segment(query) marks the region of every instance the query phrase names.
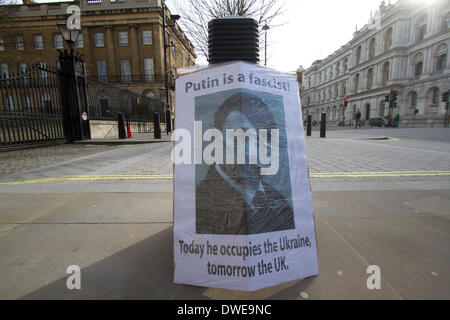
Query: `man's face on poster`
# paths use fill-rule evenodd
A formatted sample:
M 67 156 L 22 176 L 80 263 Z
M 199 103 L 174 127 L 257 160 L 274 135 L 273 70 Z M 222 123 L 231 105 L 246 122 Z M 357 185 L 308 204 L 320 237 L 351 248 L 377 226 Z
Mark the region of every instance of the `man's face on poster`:
M 257 164 L 249 164 L 250 160 L 250 151 L 249 144 L 250 146 L 249 138 L 245 138 L 245 164 L 224 164 L 220 166 L 228 176 L 241 186 L 251 190 L 256 190 L 261 179 L 260 170 L 260 166 Z M 257 142 L 258 141 L 256 128 L 242 112 L 238 111 L 231 111 L 227 117 L 223 125 L 222 132 L 224 139 L 226 136 L 226 130 L 228 129 L 232 130 L 241 129 L 245 132 L 250 129 L 254 129 L 255 135 L 251 137 Z M 234 154 L 236 158 L 238 150 L 236 141 L 230 145 L 234 145 Z M 225 149 L 226 152 L 232 152 L 232 150 Z

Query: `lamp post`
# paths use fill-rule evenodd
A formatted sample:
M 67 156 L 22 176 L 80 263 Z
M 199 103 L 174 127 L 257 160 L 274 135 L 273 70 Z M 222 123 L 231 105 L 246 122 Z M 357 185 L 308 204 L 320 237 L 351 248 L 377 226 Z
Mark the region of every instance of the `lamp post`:
M 80 29 L 69 29 L 65 23 L 59 23 L 57 25 L 69 49 L 58 50 L 61 70 L 60 74 L 61 78 L 61 90 L 62 108 L 64 123 L 64 130 L 66 138 L 69 142 L 90 138 L 90 131 L 89 120 L 83 120 L 81 116 L 83 111 L 87 113 L 87 97 L 85 83 L 83 86 L 85 100 L 83 109 L 82 111 L 80 90 L 77 78 L 77 66 L 82 67 L 84 62 L 83 55 L 73 51 Z
M 163 36 L 164 58 L 165 85 L 165 97 L 166 103 L 165 107 L 166 121 L 166 132 L 168 135 L 171 131 L 171 121 L 170 108 L 169 79 L 169 75 L 167 57 L 167 48 L 170 47 L 174 47 L 174 43 L 167 45 L 166 34 L 166 27 L 167 27 L 165 19 L 165 0 L 162 0 L 161 3 L 162 27 Z M 178 15 L 170 15 L 171 19 L 174 21 L 178 20 L 181 17 Z
M 263 30 L 265 31 L 265 64 L 263 65 L 267 66 L 267 35 L 268 31 L 270 28 L 267 24 L 266 22 L 262 29 Z
M 57 25 L 61 34 L 63 38 L 67 44 L 71 49 L 72 52 L 74 47 L 74 46 L 79 34 L 80 29 L 69 29 L 66 24 L 67 23 L 58 23 Z

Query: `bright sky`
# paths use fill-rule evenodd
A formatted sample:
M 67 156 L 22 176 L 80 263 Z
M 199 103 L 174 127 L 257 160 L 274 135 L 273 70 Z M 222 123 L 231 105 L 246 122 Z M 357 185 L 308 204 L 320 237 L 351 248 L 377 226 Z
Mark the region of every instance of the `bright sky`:
M 273 28 L 268 31 L 268 67 L 283 71 L 295 71 L 301 64 L 305 68 L 309 67 L 314 60 L 325 58 L 346 43 L 352 38 L 356 24 L 360 30 L 369 20 L 371 12 L 377 11 L 381 0 L 279 0 L 284 2 L 285 14 L 277 21 L 286 22 L 282 26 Z M 174 6 L 175 2 L 185 0 L 167 0 L 167 4 L 173 15 L 177 13 Z M 38 2 L 52 2 L 58 0 L 38 0 Z M 199 59 L 197 63 L 206 64 L 205 60 Z M 263 50 L 260 59 L 264 59 Z M 391 0 L 392 4 L 398 0 Z
M 371 10 L 374 14 L 382 0 L 279 0 L 284 2 L 285 14 L 277 21 L 286 22 L 282 26 L 270 29 L 268 35 L 268 59 L 267 66 L 282 71 L 294 71 L 301 65 L 307 69 L 315 60 L 325 58 L 346 43 L 351 40 L 356 26 L 360 29 L 370 20 Z M 177 0 L 167 0 L 167 4 L 172 13 L 176 13 L 173 5 Z M 264 60 L 263 50 L 259 59 Z M 391 0 L 392 4 L 397 0 Z

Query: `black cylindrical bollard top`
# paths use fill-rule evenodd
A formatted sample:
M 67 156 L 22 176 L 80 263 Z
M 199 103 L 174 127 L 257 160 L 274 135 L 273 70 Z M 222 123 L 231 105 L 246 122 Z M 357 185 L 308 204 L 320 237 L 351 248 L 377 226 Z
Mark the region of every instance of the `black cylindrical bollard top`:
M 209 60 L 210 64 L 214 64 L 223 62 L 240 60 L 255 63 L 259 63 L 259 38 L 258 23 L 255 19 L 251 18 L 232 16 L 210 20 L 208 24 L 209 32 L 209 39 L 208 43 L 209 55 Z

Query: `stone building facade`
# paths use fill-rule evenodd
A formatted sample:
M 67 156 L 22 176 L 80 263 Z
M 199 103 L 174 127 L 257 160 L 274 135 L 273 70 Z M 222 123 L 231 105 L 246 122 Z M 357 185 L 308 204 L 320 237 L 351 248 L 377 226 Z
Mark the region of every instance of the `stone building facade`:
M 361 111 L 363 120 L 367 124 L 369 118 L 375 116 L 395 116 L 399 113 L 402 126 L 443 126 L 446 113 L 445 103 L 441 102 L 442 94 L 450 88 L 450 62 L 448 53 L 450 41 L 450 0 L 437 0 L 433 2 L 410 0 L 399 0 L 394 4 L 387 5 L 382 1 L 379 10 L 368 24 L 354 33 L 352 40 L 323 60 L 317 60 L 303 72 L 303 81 L 301 91 L 304 118 L 309 114 L 318 122 L 322 112 L 326 112 L 328 122 L 333 125 L 352 125 L 357 110 Z M 389 103 L 385 103 L 385 96 L 390 94 L 391 90 L 398 90 L 397 108 L 389 109 Z M 348 106 L 344 106 L 344 98 L 348 98 Z
M 84 55 L 87 76 L 101 82 L 112 84 L 117 87 L 150 97 L 165 100 L 165 82 L 161 0 L 80 0 L 71 2 L 35 3 L 25 0 L 23 5 L 8 6 L 9 12 L 8 16 L 0 21 L 0 71 L 4 77 L 11 73 L 20 73 L 22 69 L 37 63 L 56 66 L 58 53 L 56 49 L 61 49 L 66 47 L 56 24 L 65 22 L 69 14 L 65 13 L 70 5 L 78 5 L 81 10 L 81 33 L 74 49 Z M 194 66 L 196 57 L 193 46 L 167 9 L 166 14 L 166 24 L 167 44 L 175 44 L 167 49 L 167 57 L 170 72 L 172 76 L 177 68 Z M 174 93 L 174 80 L 171 76 L 170 85 L 171 98 L 170 104 L 173 111 Z

